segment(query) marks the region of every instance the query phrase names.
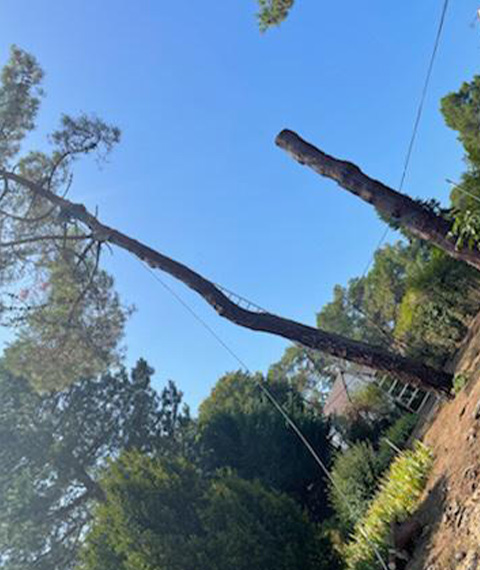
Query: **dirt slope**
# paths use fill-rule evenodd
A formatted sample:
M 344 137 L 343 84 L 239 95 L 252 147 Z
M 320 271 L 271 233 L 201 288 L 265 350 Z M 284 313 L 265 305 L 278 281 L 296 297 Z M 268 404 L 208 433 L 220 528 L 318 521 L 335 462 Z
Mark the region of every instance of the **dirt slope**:
M 431 423 L 426 429 L 422 439 L 433 449 L 436 460 L 422 503 L 415 517 L 421 523 L 423 530 L 412 560 L 408 566 L 408 570 L 480 570 L 480 317 L 477 317 L 472 325 L 469 335 L 451 367 L 456 372 L 468 372 L 471 379 L 466 389 L 453 401 L 442 405 Z

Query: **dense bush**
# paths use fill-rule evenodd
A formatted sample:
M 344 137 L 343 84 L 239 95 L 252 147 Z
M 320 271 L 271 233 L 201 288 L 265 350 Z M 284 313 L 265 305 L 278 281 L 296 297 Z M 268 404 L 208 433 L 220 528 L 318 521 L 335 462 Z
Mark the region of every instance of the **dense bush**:
M 375 451 L 372 445 L 367 442 L 359 442 L 336 456 L 331 473 L 333 483 L 329 489 L 330 500 L 338 525 L 338 529 L 345 538 L 353 529 L 356 521 L 364 515 L 374 494 L 377 484 L 377 463 Z
M 390 526 L 393 521 L 402 522 L 415 510 L 424 487 L 433 462 L 431 451 L 423 443 L 417 442 L 413 450 L 404 453 L 396 459 L 382 479 L 378 492 L 364 516 L 357 522 L 352 539 L 345 547 L 345 559 L 348 570 L 372 570 L 380 567 L 375 552 L 373 544 L 386 559 L 387 554 Z
M 379 474 L 386 470 L 397 453 L 396 449 L 403 449 L 415 426 L 418 420 L 416 415 L 407 413 L 398 418 L 392 426 L 385 431 L 380 441 L 377 457 L 377 468 Z
M 352 531 L 355 524 L 364 514 L 368 508 L 378 486 L 380 476 L 388 467 L 398 453 L 397 449 L 403 449 L 417 421 L 416 414 L 403 414 L 387 429 L 383 433 L 379 440 L 378 449 L 370 442 L 366 441 L 358 442 L 336 456 L 333 465 L 331 473 L 333 482 L 329 487 L 329 496 L 339 530 L 344 537 Z

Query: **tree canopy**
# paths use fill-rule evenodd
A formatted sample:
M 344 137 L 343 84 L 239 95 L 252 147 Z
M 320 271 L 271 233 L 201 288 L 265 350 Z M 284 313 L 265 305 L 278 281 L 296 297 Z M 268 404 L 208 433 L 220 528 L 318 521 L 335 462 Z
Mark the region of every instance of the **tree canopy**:
M 103 224 L 80 204 L 67 201 L 74 160 L 87 153 L 103 158 L 121 138 L 118 129 L 93 116 L 63 117 L 60 128 L 51 135 L 51 152 L 22 152 L 22 143 L 33 128 L 40 102 L 43 73 L 33 57 L 15 47 L 0 79 L 0 169 L 4 187 L 0 195 L 0 248 L 1 319 L 15 328 L 16 336 L 5 351 L 0 372 L 0 561 L 7 570 L 39 569 L 68 570 L 78 566 L 78 549 L 83 546 L 82 569 L 212 570 L 229 567 L 321 570 L 336 567 L 331 546 L 320 526 L 331 513 L 327 499 L 328 486 L 318 466 L 258 387 L 264 382 L 316 450 L 326 466 L 331 464 L 330 426 L 322 414 L 322 401 L 342 359 L 376 363 L 380 372 L 404 372 L 434 388 L 448 390 L 447 374 L 429 382 L 430 365 L 441 366 L 457 347 L 480 304 L 478 272 L 421 240 L 407 228 L 402 241 L 379 248 L 369 272 L 333 290 L 333 299 L 317 313 L 317 329 L 259 310 L 245 310 L 214 284 L 186 266 Z M 181 280 L 205 298 L 223 317 L 254 330 L 264 330 L 308 345 L 308 349 L 291 346 L 265 377 L 238 372 L 224 375 L 201 406 L 197 422 L 181 407 L 182 395 L 172 382 L 158 396 L 151 386 L 152 369 L 141 359 L 129 375 L 122 365 L 121 336 L 130 310 L 121 304 L 111 277 L 101 269 L 100 254 L 106 243 L 118 245 Z M 331 503 L 346 533 L 356 518 L 345 508 L 344 493 L 362 513 L 374 492 L 380 462 L 384 467 L 392 458 L 379 437 L 392 422 L 391 409 L 370 390 L 354 398 L 353 412 L 368 426 L 344 438 L 354 443 L 349 452 L 335 456 L 333 475 L 343 492 L 330 488 Z M 468 169 L 461 183 L 478 195 L 480 152 L 478 115 L 480 83 L 477 78 L 443 100 L 442 108 L 448 124 L 457 131 L 467 153 Z M 409 205 L 448 237 L 445 251 L 479 248 L 464 227 L 468 209 L 455 193 L 451 210 L 397 196 L 398 203 Z M 356 166 L 332 158 L 302 141 L 303 152 L 318 155 L 327 165 L 309 161 L 321 173 L 332 168 L 329 175 L 360 194 L 373 184 L 391 198 L 390 189 L 366 177 Z M 294 2 L 260 1 L 264 28 L 283 21 Z M 401 440 L 409 430 L 408 420 L 391 432 Z M 379 211 L 392 213 L 391 204 L 380 203 Z M 454 245 L 454 233 L 468 238 Z M 470 216 L 471 232 L 480 231 Z M 450 234 L 443 232 L 456 218 Z M 383 460 L 373 461 L 377 450 Z
M 199 440 L 206 468 L 211 471 L 221 468 L 232 468 L 243 478 L 260 480 L 269 487 L 288 494 L 309 511 L 314 520 L 323 519 L 328 512 L 325 476 L 304 446 L 300 445 L 296 434 L 286 426 L 285 422 L 248 374 L 237 372 L 220 378 L 209 397 L 202 403 L 199 413 Z M 329 464 L 331 449 L 329 434 L 330 428 L 321 411 L 305 402 L 300 391 L 283 380 L 268 383 L 268 387 L 311 443 L 325 464 Z
M 142 359 L 129 374 L 124 370 L 92 379 L 84 379 L 63 390 L 40 395 L 22 378 L 14 377 L 2 368 L 0 376 L 0 558 L 5 570 L 18 570 L 33 567 L 42 570 L 66 570 L 75 566 L 77 550 L 90 523 L 93 504 L 106 498 L 98 482 L 98 478 L 107 465 L 107 461 L 119 456 L 123 450 L 136 449 L 145 453 L 172 454 L 182 447 L 180 431 L 189 423 L 188 410 L 181 410 L 182 393 L 171 382 L 158 396 L 151 386 L 152 368 Z
M 203 479 L 194 466 L 182 459 L 168 460 L 155 459 L 133 452 L 124 455 L 113 465 L 102 483 L 107 499 L 97 510 L 95 522 L 87 538 L 81 570 L 119 570 L 135 568 L 162 570 L 222 570 L 231 567 L 241 570 L 290 570 L 294 567 L 310 570 L 335 569 L 332 557 L 322 549 L 322 542 L 315 529 L 292 499 L 267 489 L 258 481 L 245 481 L 227 471 L 220 472 L 210 479 Z
M 0 320 L 17 333 L 8 350 L 5 364 L 16 374 L 27 377 L 40 390 L 60 389 L 83 376 L 87 377 L 103 372 L 120 361 L 123 327 L 130 310 L 122 306 L 113 286 L 113 279 L 99 268 L 102 243 L 86 234 L 70 218 L 70 212 L 60 211 L 27 188 L 3 177 L 3 189 L 0 195 Z M 95 155 L 99 160 L 105 157 L 120 138 L 119 130 L 95 117 L 83 115 L 76 117 L 63 116 L 59 127 L 49 138 L 51 149 L 49 153 L 37 151 L 22 151 L 26 136 L 34 129 L 42 92 L 43 72 L 33 56 L 14 46 L 0 77 L 0 167 L 48 188 L 54 195 L 67 194 L 71 183 L 73 162 L 82 155 Z

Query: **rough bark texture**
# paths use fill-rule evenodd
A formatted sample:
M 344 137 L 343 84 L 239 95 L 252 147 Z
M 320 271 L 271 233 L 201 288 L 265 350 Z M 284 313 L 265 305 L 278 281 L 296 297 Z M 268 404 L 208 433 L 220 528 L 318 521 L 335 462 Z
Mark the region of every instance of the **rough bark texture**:
M 240 326 L 253 330 L 267 332 L 301 344 L 306 347 L 318 350 L 358 364 L 367 366 L 378 371 L 394 375 L 401 380 L 441 393 L 449 394 L 452 381 L 452 375 L 378 347 L 372 346 L 312 327 L 266 312 L 247 310 L 235 303 L 210 281 L 186 266 L 168 257 L 132 238 L 103 224 L 94 216 L 87 211 L 84 205 L 73 203 L 28 180 L 13 173 L 0 171 L 0 176 L 22 185 L 59 207 L 71 217 L 86 225 L 98 240 L 108 242 L 130 252 L 153 268 L 157 268 L 171 275 L 199 294 L 219 315 Z
M 452 257 L 463 261 L 480 270 L 480 251 L 465 248 L 457 249 L 455 245 L 455 240 L 447 236 L 451 228 L 451 223 L 447 220 L 408 196 L 397 191 L 366 175 L 353 163 L 335 158 L 323 152 L 290 130 L 283 130 L 276 138 L 276 144 L 288 153 L 298 162 L 309 167 L 322 176 L 329 178 L 337 182 L 340 186 L 376 208 L 379 213 L 409 231 L 412 235 L 436 245 Z

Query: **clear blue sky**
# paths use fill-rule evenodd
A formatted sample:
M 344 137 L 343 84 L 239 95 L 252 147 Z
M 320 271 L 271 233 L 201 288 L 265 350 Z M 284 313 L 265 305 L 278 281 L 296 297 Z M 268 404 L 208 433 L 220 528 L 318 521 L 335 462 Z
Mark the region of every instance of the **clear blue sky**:
M 288 20 L 278 29 L 259 35 L 254 17 L 257 4 L 252 0 L 129 1 L 4 0 L 0 8 L 0 59 L 4 61 L 13 42 L 35 54 L 46 71 L 46 97 L 38 125 L 43 135 L 56 126 L 60 113 L 93 112 L 121 127 L 124 140 L 100 171 L 92 161 L 79 166 L 71 196 L 92 208 L 98 206 L 102 219 L 277 313 L 313 324 L 317 310 L 331 297 L 332 287 L 362 273 L 384 229 L 372 209 L 292 161 L 272 143 L 281 128 L 291 128 L 330 153 L 356 162 L 369 174 L 393 185 L 397 185 L 441 9 L 441 0 L 357 1 L 298 0 Z M 127 328 L 128 360 L 143 356 L 157 369 L 157 386 L 169 378 L 176 380 L 194 407 L 206 396 L 219 375 L 238 365 L 135 260 L 118 251 L 107 261 L 124 300 L 138 307 Z M 456 178 L 462 169 L 462 153 L 453 133 L 446 128 L 439 113 L 439 98 L 479 72 L 480 26 L 471 27 L 480 0 L 452 2 L 405 190 L 415 196 L 448 199 L 445 177 Z M 218 317 L 203 301 L 169 279 L 166 279 L 254 370 L 264 370 L 282 355 L 286 342 L 270 336 L 240 329 Z

